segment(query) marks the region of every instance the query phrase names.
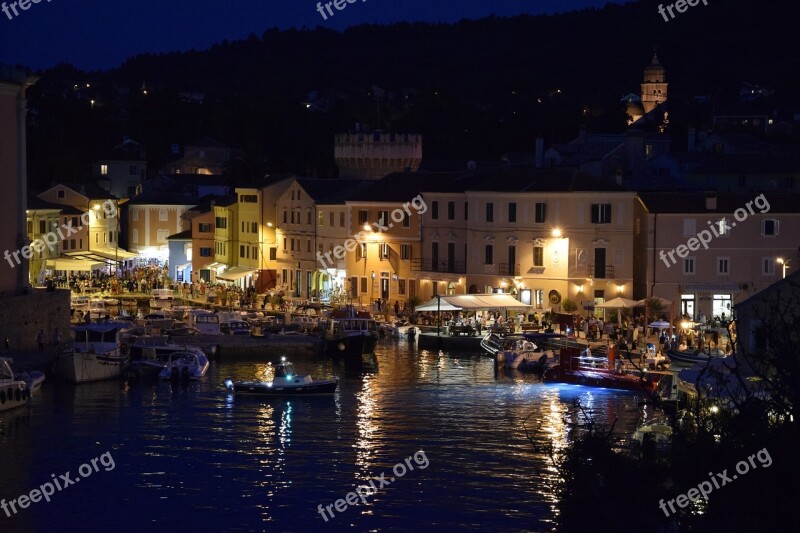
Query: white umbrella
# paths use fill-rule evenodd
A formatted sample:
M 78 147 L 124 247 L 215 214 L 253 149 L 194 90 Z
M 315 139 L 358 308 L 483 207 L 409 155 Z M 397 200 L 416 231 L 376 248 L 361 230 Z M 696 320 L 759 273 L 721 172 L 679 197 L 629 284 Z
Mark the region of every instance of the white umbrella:
M 644 305 L 644 304 L 638 301 L 627 299 L 622 297 L 618 297 L 603 303 L 594 305 L 597 308 L 631 308 L 639 306 Z
M 669 328 L 671 323 L 661 320 L 648 324 L 648 327 L 654 328 L 661 329 Z

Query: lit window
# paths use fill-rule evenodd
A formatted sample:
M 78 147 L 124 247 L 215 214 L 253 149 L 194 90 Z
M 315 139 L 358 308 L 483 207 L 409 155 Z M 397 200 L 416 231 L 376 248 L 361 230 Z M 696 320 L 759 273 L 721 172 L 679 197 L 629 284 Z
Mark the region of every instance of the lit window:
M 106 164 L 101 164 L 100 167 L 100 171 L 101 175 L 108 175 L 108 165 Z

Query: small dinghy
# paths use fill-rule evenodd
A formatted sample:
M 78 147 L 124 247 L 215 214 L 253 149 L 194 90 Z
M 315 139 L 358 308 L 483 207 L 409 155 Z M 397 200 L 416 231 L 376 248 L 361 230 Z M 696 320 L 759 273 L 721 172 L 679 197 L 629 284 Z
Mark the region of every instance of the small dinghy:
M 297 375 L 291 362 L 286 361 L 286 357 L 282 357 L 281 362 L 276 365 L 273 381 L 242 381 L 234 382 L 228 378 L 224 383 L 227 390 L 237 395 L 262 396 L 310 395 L 333 394 L 338 386 L 338 378 L 327 380 L 314 380 L 308 375 Z

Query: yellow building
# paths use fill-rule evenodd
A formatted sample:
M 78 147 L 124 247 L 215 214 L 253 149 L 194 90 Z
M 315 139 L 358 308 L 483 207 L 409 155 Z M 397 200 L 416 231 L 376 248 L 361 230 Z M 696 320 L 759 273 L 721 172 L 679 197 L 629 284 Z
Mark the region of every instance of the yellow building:
M 258 188 L 235 188 L 235 201 L 227 206 L 228 217 L 227 228 L 219 228 L 220 237 L 226 233 L 228 237 L 228 245 L 226 250 L 228 268 L 218 275 L 217 279 L 230 282 L 243 289 L 254 287 L 260 269 L 262 233 L 261 208 L 261 196 Z

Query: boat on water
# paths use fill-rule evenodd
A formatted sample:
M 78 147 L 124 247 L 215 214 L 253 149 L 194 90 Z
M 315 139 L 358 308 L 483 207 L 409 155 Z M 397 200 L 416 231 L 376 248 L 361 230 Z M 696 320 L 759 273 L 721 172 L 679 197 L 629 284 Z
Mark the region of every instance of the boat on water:
M 410 336 L 417 336 L 420 331 L 418 327 L 405 320 L 400 320 L 393 322 L 382 323 L 381 328 L 387 336 L 394 338 L 407 338 Z
M 652 441 L 658 446 L 668 446 L 671 442 L 673 431 L 672 427 L 667 419 L 662 417 L 657 417 L 639 426 L 632 435 L 632 439 L 639 444 L 642 445 L 648 441 Z
M 542 380 L 546 383 L 562 383 L 625 390 L 655 394 L 659 389 L 659 385 L 663 375 L 644 372 L 637 375 L 627 373 L 616 367 L 615 358 L 616 347 L 610 345 L 604 367 L 599 365 L 596 357 L 587 357 L 584 351 L 574 347 L 564 347 L 560 351 L 558 364 L 544 371 Z
M 168 363 L 159 373 L 159 377 L 163 379 L 180 380 L 186 381 L 191 380 L 199 380 L 205 376 L 209 368 L 210 364 L 205 354 L 199 350 L 187 350 L 170 354 Z
M 352 307 L 345 310 L 334 312 L 328 328 L 323 336 L 325 352 L 332 355 L 359 356 L 373 353 L 379 337 L 377 323 L 371 316 L 369 312 L 357 311 Z
M 130 361 L 124 372 L 125 376 L 131 378 L 156 378 L 168 365 L 172 354 L 189 351 L 198 351 L 204 354 L 200 347 L 183 344 L 171 343 L 166 336 L 144 336 L 134 339 L 128 350 Z
M 73 327 L 74 340 L 71 352 L 59 354 L 57 360 L 58 373 L 68 381 L 74 383 L 79 383 L 111 379 L 119 377 L 128 362 L 128 354 L 122 350 L 122 333 L 126 328 L 125 324 L 110 322 L 106 323 L 92 323 Z
M 26 381 L 23 376 L 14 372 L 12 365 L 13 359 L 5 357 L 0 357 L 0 412 L 8 410 L 25 405 L 33 393 L 33 379 Z M 38 373 L 43 375 L 37 380 L 36 386 L 41 388 L 41 382 L 44 380 L 43 373 Z
M 151 309 L 168 309 L 172 307 L 174 302 L 174 292 L 170 289 L 153 289 L 153 298 L 148 302 Z
M 273 381 L 233 381 L 227 378 L 224 383 L 227 390 L 235 395 L 250 396 L 296 396 L 331 394 L 335 393 L 338 383 L 338 378 L 326 380 L 314 380 L 310 375 L 297 375 L 291 362 L 286 361 L 286 357 L 282 357 L 280 362 L 275 367 Z
M 668 350 L 665 355 L 677 366 L 683 366 L 690 367 L 699 364 L 703 365 L 711 362 L 711 360 L 718 358 L 724 358 L 725 354 L 722 350 L 716 349 L 705 351 L 692 351 Z
M 221 335 L 232 335 L 236 336 L 243 335 L 250 335 L 250 324 L 242 320 L 228 320 L 220 323 L 219 326 Z
M 507 368 L 530 372 L 540 372 L 559 363 L 558 352 L 562 347 L 571 346 L 578 348 L 583 352 L 588 349 L 588 345 L 583 345 L 565 335 L 553 333 L 528 333 L 505 335 L 490 332 L 481 340 L 481 347 L 489 354 L 494 356 L 497 362 Z

